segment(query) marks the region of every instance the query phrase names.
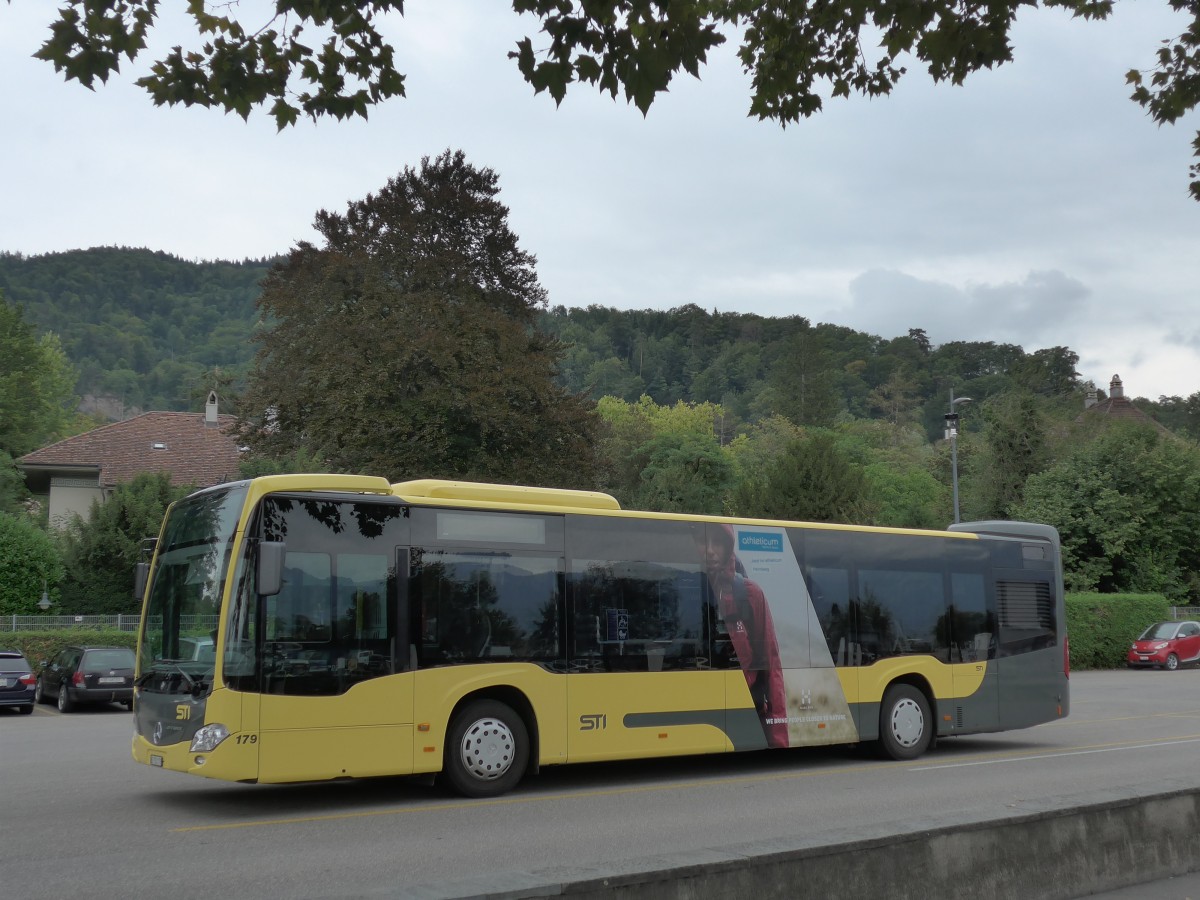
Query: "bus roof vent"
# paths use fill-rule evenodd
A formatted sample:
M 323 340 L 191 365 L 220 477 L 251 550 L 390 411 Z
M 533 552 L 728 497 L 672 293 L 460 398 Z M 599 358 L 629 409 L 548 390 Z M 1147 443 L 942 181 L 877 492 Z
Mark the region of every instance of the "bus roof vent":
M 393 484 L 391 491 L 402 498 L 471 502 L 480 502 L 512 505 L 590 509 L 617 510 L 621 508 L 619 502 L 610 495 L 598 492 L 432 479 L 424 479 Z

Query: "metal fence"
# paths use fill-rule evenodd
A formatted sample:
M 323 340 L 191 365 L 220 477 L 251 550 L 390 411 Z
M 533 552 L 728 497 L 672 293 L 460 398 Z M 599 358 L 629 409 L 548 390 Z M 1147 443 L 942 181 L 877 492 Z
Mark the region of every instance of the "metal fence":
M 1189 607 L 1176 607 L 1172 606 L 1172 618 L 1177 621 L 1180 620 L 1187 620 L 1200 619 L 1200 607 L 1191 606 Z
M 59 630 L 79 628 L 117 629 L 122 631 L 137 632 L 141 615 L 133 614 L 119 614 L 117 615 L 64 615 L 48 616 L 12 615 L 0 619 L 0 632 Z
M 27 631 L 60 630 L 81 628 L 114 629 L 129 632 L 138 632 L 141 616 L 137 614 L 118 614 L 116 615 L 76 615 L 40 616 L 14 615 L 0 618 L 0 633 Z M 217 627 L 218 616 L 181 616 L 181 626 L 185 633 L 198 629 L 210 630 Z

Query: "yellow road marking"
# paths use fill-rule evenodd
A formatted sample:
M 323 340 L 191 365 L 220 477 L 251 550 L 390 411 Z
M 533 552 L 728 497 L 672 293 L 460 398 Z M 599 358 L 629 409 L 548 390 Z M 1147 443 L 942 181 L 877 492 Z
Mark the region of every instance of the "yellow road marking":
M 1024 755 L 1019 757 L 969 761 L 929 765 L 914 768 L 913 771 L 926 771 L 1023 762 L 1061 757 L 1114 752 L 1151 747 L 1193 743 L 1200 743 L 1200 736 L 1184 740 L 1163 740 L 1125 746 L 1100 747 L 1091 749 L 1051 751 L 1043 754 Z
M 616 797 L 632 794 L 685 789 L 710 789 L 714 786 L 740 785 L 782 781 L 833 775 L 854 775 L 884 769 L 906 768 L 915 771 L 1076 755 L 1082 753 L 1200 741 L 1200 733 L 1169 738 L 1120 741 L 1075 747 L 999 752 L 973 755 L 960 762 L 928 763 L 927 759 L 859 764 L 844 768 L 711 778 L 666 784 L 548 794 L 539 796 L 512 796 L 483 800 L 448 802 L 430 805 L 422 804 L 407 808 L 393 808 L 309 816 L 187 826 L 172 829 L 172 833 L 185 833 L 306 824 L 421 813 L 478 809 L 491 807 Z M 914 766 L 917 761 L 926 764 Z

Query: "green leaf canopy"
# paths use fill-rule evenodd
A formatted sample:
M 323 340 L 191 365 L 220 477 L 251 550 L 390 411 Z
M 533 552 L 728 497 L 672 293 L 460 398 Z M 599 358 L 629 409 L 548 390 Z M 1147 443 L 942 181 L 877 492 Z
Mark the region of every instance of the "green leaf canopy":
M 462 152 L 447 151 L 433 161 L 425 157 L 419 169 L 407 168 L 376 194 L 350 204 L 344 215 L 320 211 L 315 226 L 325 239 L 323 248 L 302 244 L 266 278 L 259 308 L 272 326 L 261 334 L 261 347 L 241 408 L 259 413 L 242 419 L 242 436 L 256 451 L 277 457 L 307 449 L 336 470 L 380 474 L 390 478 L 452 477 L 564 486 L 591 486 L 594 471 L 595 421 L 591 406 L 553 383 L 562 347 L 535 328 L 536 311 L 546 303 L 531 256 L 522 250 L 507 223 L 508 211 L 496 198 L 499 190 L 495 172 L 470 166 Z

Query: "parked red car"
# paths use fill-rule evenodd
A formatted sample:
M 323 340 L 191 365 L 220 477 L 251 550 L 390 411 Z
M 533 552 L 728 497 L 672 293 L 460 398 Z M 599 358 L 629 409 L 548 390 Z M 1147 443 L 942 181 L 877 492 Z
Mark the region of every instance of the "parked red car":
M 1132 645 L 1127 655 L 1127 663 L 1130 668 L 1159 667 L 1174 670 L 1182 665 L 1196 663 L 1200 658 L 1200 623 L 1193 621 L 1162 622 L 1149 626 Z

